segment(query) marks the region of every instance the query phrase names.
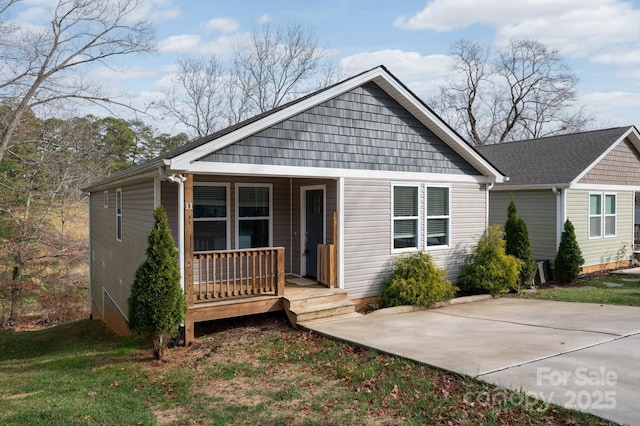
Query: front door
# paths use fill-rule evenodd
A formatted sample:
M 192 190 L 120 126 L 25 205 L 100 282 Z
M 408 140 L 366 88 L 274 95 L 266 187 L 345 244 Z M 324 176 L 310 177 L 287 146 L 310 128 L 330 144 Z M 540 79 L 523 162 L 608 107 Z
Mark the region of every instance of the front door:
M 321 189 L 314 189 L 312 190 L 306 190 L 305 195 L 306 200 L 305 209 L 306 216 L 305 220 L 306 226 L 305 244 L 306 264 L 306 276 L 313 278 L 317 278 L 317 245 L 324 243 L 323 237 L 324 235 L 324 191 Z

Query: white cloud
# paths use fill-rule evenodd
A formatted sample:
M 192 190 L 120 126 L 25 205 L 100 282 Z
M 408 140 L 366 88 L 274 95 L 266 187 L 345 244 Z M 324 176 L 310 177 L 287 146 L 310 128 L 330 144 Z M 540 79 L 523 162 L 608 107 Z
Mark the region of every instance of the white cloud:
M 158 51 L 164 53 L 183 53 L 196 51 L 200 45 L 201 37 L 197 35 L 189 34 L 183 34 L 179 35 L 171 36 L 159 42 L 158 47 Z
M 156 75 L 156 71 L 139 65 L 138 66 L 114 68 L 103 67 L 92 70 L 88 75 L 92 80 L 100 82 L 101 84 L 106 83 L 120 82 L 145 77 L 151 77 Z
M 257 21 L 260 24 L 266 24 L 270 22 L 271 20 L 271 16 L 268 14 L 264 14 L 260 16 Z
M 142 0 L 137 6 L 135 10 L 130 17 L 132 20 L 149 19 L 155 22 L 174 19 L 181 15 L 181 11 L 179 7 L 173 6 L 171 0 Z
M 602 127 L 621 126 L 634 124 L 638 123 L 637 111 L 640 110 L 640 93 L 625 91 L 613 91 L 611 92 L 592 92 L 581 96 L 580 101 L 584 102 L 591 111 L 597 114 L 597 121 L 596 125 Z
M 438 78 L 445 74 L 449 66 L 450 58 L 446 55 L 430 55 L 424 56 L 417 52 L 407 52 L 400 50 L 382 50 L 378 51 L 358 53 L 341 59 L 340 64 L 341 68 L 358 72 L 373 68 L 379 65 L 384 65 L 395 75 L 402 81 L 411 81 Z
M 399 28 L 413 30 L 451 31 L 475 25 L 480 25 L 496 29 L 496 44 L 502 44 L 511 39 L 535 39 L 541 41 L 550 47 L 559 49 L 566 55 L 578 57 L 587 57 L 605 52 L 609 54 L 617 51 L 624 53 L 626 46 L 640 42 L 640 32 L 637 24 L 640 20 L 640 9 L 635 8 L 632 3 L 619 0 L 526 0 L 515 2 L 506 2 L 502 0 L 487 0 L 480 2 L 469 0 L 435 0 L 411 17 L 402 16 L 396 19 L 394 25 Z
M 206 29 L 226 33 L 230 33 L 238 30 L 239 26 L 239 22 L 237 20 L 230 18 L 215 18 L 210 20 L 204 25 Z

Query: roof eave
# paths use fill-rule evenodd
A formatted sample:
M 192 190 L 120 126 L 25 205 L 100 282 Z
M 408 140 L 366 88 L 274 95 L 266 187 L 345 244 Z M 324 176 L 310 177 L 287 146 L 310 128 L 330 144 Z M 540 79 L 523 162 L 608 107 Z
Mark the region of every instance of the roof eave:
M 128 183 L 146 176 L 150 177 L 156 174 L 159 176 L 158 168 L 169 165 L 169 160 L 160 158 L 140 167 L 135 167 L 124 171 L 115 175 L 83 188 L 82 191 L 90 193 L 103 190 L 114 187 L 126 185 Z

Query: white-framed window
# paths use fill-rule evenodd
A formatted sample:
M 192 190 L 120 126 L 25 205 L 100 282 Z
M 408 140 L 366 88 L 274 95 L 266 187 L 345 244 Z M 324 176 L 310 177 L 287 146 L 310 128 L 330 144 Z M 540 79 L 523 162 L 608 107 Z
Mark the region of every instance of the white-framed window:
M 616 236 L 617 208 L 617 195 L 613 193 L 589 193 L 589 238 L 593 238 L 612 237 Z
M 115 201 L 116 203 L 115 207 L 116 219 L 116 237 L 117 241 L 122 241 L 122 231 L 123 223 L 122 204 L 123 204 L 122 189 L 117 187 L 115 195 L 116 195 Z
M 409 251 L 418 249 L 419 222 L 419 185 L 393 184 L 392 189 L 392 251 L 396 252 L 401 251 Z
M 238 249 L 249 248 L 268 247 L 272 246 L 272 184 L 238 184 L 236 187 L 237 224 L 236 222 L 236 245 Z
M 194 183 L 193 190 L 193 209 L 194 231 L 194 251 L 200 251 L 225 250 L 229 248 L 229 184 L 211 183 Z
M 103 191 L 103 206 L 104 208 L 108 208 L 109 204 L 109 192 L 110 191 L 107 190 Z
M 426 224 L 425 229 L 425 248 L 444 247 L 448 247 L 450 243 L 450 188 L 447 186 L 426 186 L 425 207 L 425 220 Z
M 604 193 L 604 237 L 616 237 L 616 230 L 617 202 L 617 198 L 616 194 L 610 194 Z

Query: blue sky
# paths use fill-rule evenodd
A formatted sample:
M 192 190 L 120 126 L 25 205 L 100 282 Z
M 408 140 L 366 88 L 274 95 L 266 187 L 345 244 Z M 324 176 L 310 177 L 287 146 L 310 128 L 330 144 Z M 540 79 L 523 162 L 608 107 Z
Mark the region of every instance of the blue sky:
M 536 39 L 561 52 L 580 80 L 579 99 L 596 119 L 595 128 L 632 124 L 640 125 L 640 0 L 630 2 L 618 0 L 398 0 L 326 0 L 319 2 L 296 0 L 265 1 L 251 0 L 222 1 L 196 0 L 142 0 L 142 15 L 152 18 L 157 34 L 158 53 L 153 56 L 130 57 L 115 69 L 93 69 L 89 75 L 113 93 L 125 94 L 133 98 L 136 105 L 142 107 L 165 87 L 177 57 L 182 54 L 225 56 L 234 41 L 243 39 L 259 23 L 267 20 L 274 26 L 284 26 L 295 23 L 313 31 L 332 59 L 342 67 L 346 76 L 383 64 L 419 96 L 425 96 L 446 79 L 449 65 L 449 47 L 453 41 L 462 39 L 475 40 L 498 46 L 512 39 Z M 30 23 L 41 23 L 43 8 L 56 0 L 25 0 L 24 10 L 17 18 Z M 179 130 L 170 123 L 157 124 L 168 131 Z

